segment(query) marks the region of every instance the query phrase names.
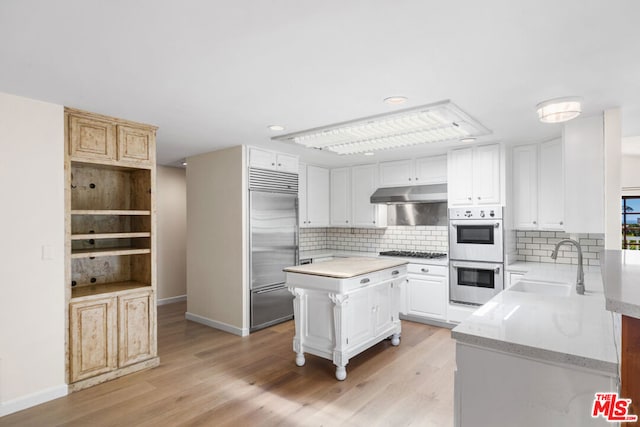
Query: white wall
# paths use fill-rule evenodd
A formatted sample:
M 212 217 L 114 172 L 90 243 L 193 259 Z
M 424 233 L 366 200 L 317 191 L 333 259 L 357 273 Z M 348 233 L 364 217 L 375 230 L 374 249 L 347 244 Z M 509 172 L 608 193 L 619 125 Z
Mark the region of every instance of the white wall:
M 245 150 L 242 145 L 188 158 L 187 181 L 187 319 L 198 322 L 239 335 L 248 335 L 248 292 L 247 279 L 246 214 L 247 198 Z
M 157 296 L 159 304 L 174 302 L 186 299 L 186 171 L 180 168 L 157 166 L 157 235 L 158 239 L 157 248 Z
M 621 182 L 621 113 L 619 108 L 615 108 L 604 111 L 604 155 L 605 159 L 604 164 L 605 173 L 604 194 L 605 249 L 619 249 L 621 245 L 620 218 Z
M 0 93 L 0 188 L 2 236 L 0 240 L 0 416 L 64 395 L 67 391 L 65 380 L 65 294 L 64 269 L 64 123 L 62 106 Z M 50 248 L 50 259 L 43 259 L 43 247 Z
M 640 156 L 636 155 L 623 155 L 621 165 L 621 184 L 623 192 L 623 195 L 640 195 Z

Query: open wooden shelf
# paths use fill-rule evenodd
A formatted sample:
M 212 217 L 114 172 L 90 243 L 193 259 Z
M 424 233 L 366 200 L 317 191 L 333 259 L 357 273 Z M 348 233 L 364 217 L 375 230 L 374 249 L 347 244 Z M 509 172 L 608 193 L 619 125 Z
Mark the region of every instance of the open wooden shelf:
M 119 248 L 109 248 L 99 249 L 95 248 L 74 250 L 71 255 L 71 259 L 83 258 L 98 257 L 115 256 L 126 255 L 147 254 L 152 251 L 148 248 L 142 248 L 124 247 Z
M 81 298 L 91 297 L 96 295 L 100 295 L 113 293 L 117 293 L 141 289 L 151 289 L 150 285 L 134 281 L 125 281 L 123 282 L 117 282 L 76 287 L 72 288 L 72 301 Z
M 71 215 L 121 215 L 142 216 L 146 215 L 147 216 L 151 215 L 151 210 L 99 210 L 77 209 L 75 210 L 71 210 Z
M 120 233 L 97 233 L 75 234 L 71 235 L 71 240 L 103 239 L 129 238 L 135 238 L 148 237 L 152 236 L 150 232 L 122 232 Z

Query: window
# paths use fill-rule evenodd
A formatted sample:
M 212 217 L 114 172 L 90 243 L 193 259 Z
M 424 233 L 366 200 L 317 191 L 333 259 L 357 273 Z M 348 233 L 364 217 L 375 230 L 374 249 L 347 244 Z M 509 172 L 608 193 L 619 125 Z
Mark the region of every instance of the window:
M 622 249 L 640 250 L 640 196 L 623 196 L 622 201 Z

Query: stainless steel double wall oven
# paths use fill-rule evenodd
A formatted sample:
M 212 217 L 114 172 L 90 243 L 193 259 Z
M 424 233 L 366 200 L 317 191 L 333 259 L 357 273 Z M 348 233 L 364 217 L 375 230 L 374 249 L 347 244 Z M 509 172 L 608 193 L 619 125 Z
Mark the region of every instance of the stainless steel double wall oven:
M 449 209 L 449 247 L 450 269 L 450 302 L 473 305 L 482 305 L 504 288 L 503 266 L 504 262 L 504 249 L 503 210 L 501 206 L 454 208 Z

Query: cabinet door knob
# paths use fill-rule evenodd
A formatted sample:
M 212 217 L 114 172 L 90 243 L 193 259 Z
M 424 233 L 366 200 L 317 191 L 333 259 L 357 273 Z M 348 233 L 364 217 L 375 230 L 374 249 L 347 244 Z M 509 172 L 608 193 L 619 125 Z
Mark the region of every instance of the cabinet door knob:
M 275 163 L 271 163 L 272 166 L 275 166 Z
M 423 268 L 420 270 L 424 273 L 428 273 L 429 271 L 429 269 L 427 268 Z
M 468 200 L 471 201 L 472 199 L 472 197 L 468 197 Z
M 282 166 L 281 163 L 278 163 L 278 166 Z
M 479 196 L 476 198 L 479 200 L 481 200 L 481 197 Z
M 377 222 L 374 220 L 373 223 L 374 224 Z
M 536 223 L 537 225 L 537 221 L 533 221 L 534 226 Z
M 348 219 L 347 221 L 346 219 L 346 223 L 349 223 Z
M 408 178 L 409 181 L 413 180 L 411 179 L 413 178 Z
M 559 224 L 562 225 L 563 225 L 563 221 L 560 221 Z

